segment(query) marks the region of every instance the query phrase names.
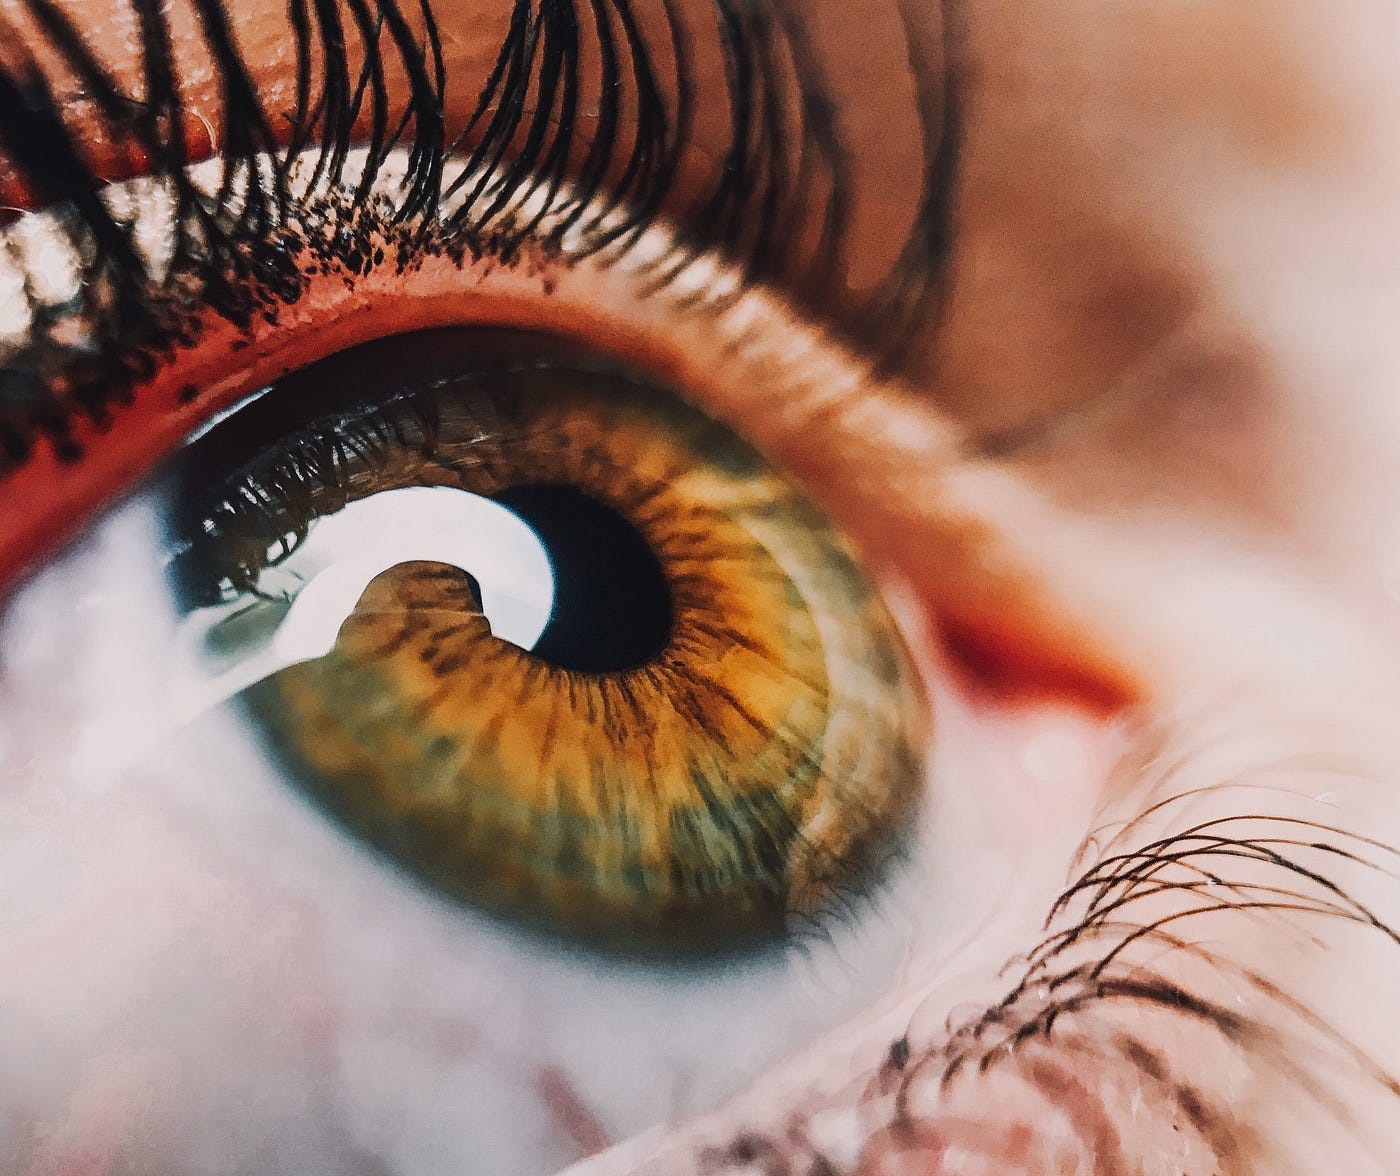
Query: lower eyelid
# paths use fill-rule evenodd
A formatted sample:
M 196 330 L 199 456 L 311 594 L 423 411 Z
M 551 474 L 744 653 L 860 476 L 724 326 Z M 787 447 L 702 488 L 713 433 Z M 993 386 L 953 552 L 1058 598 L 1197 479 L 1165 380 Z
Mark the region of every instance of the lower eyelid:
M 1370 841 L 1359 879 L 1326 851 L 1360 847 L 1364 840 L 1331 826 L 1334 814 L 1291 840 L 1288 793 L 1265 799 L 1235 779 L 1196 793 L 1171 786 L 1162 797 L 1155 768 L 1131 808 L 1186 834 L 1179 843 L 1156 844 L 1153 822 L 1112 822 L 1086 864 L 1114 866 L 1116 852 L 1129 854 L 1116 895 L 1139 888 L 1146 911 L 1106 909 L 1097 929 L 1072 906 L 1046 925 L 1069 962 L 1041 971 L 1045 952 L 1009 953 L 1004 967 L 972 961 L 972 1002 L 967 980 L 935 981 L 880 1019 L 832 1038 L 820 1055 L 777 1072 L 727 1110 L 648 1147 L 643 1171 L 742 1174 L 759 1162 L 797 1171 L 1015 1173 L 1137 1170 L 1170 1154 L 1173 1171 L 1312 1171 L 1345 1170 L 1387 1171 L 1395 1081 L 1371 1060 L 1374 1008 L 1359 1019 L 1342 1012 L 1337 986 L 1354 962 L 1352 936 L 1384 943 L 1391 932 L 1347 917 L 1360 883 L 1380 911 L 1394 905 L 1377 892 L 1395 852 Z M 1219 875 L 1220 908 L 1203 903 L 1201 891 L 1158 892 L 1153 879 L 1199 881 L 1182 847 Z M 1222 815 L 1218 833 L 1243 850 L 1256 837 L 1263 856 L 1227 856 L 1189 831 L 1206 816 L 1201 801 Z M 1233 750 L 1269 778 L 1257 741 Z M 612 1170 L 607 1156 L 572 1170 L 570 1176 L 599 1176 Z M 1132 847 L 1139 846 L 1159 872 L 1132 871 Z M 1155 734 L 1147 736 L 1125 763 L 1164 747 Z M 1273 852 L 1312 868 L 1310 876 L 1268 859 Z M 1283 891 L 1249 889 L 1260 872 Z M 1319 767 L 1306 762 L 1294 766 L 1302 785 Z M 1020 949 L 1040 941 L 1043 930 L 1030 927 Z M 1310 953 L 1304 946 L 1318 932 L 1328 947 Z M 1219 762 L 1209 753 L 1194 768 L 1210 773 Z M 1249 905 L 1259 898 L 1278 904 L 1266 913 Z M 1245 810 L 1277 810 L 1280 816 L 1239 816 Z M 1180 923 L 1157 922 L 1165 916 L 1195 911 Z M 1319 988 L 1309 976 L 1318 969 L 1331 977 Z M 1161 930 L 1134 943 L 1138 928 Z M 1295 796 L 1311 814 L 1318 804 Z
M 955 1141 L 970 1149 L 982 1147 L 1003 1161 L 1009 1148 L 1002 1131 L 1020 1131 L 1017 1155 L 1032 1146 L 1068 1147 L 1075 1137 L 1064 1126 L 1064 1089 L 1052 1097 L 1016 1078 L 1002 1086 L 1000 1077 L 984 1082 L 972 1076 L 966 1089 L 966 1104 L 951 1121 L 942 1121 L 932 1066 L 919 1099 L 912 1102 L 912 1127 L 891 1130 L 890 1044 L 911 1028 L 911 1014 L 898 1009 L 878 1023 L 858 1025 L 825 1044 L 817 1065 L 809 1055 L 804 1069 L 788 1071 L 732 1106 L 725 1119 L 708 1121 L 668 1142 L 654 1170 L 670 1172 L 743 1170 L 755 1160 L 801 1148 L 796 1155 L 826 1154 L 838 1160 L 865 1147 L 882 1148 L 890 1163 Z M 1011 944 L 993 940 L 978 928 L 981 976 L 994 981 L 993 990 L 968 993 L 984 1006 L 998 997 L 1005 978 L 996 979 L 996 970 L 1005 959 L 1035 941 L 1035 920 L 1043 914 L 1044 895 L 1054 883 L 1035 887 L 1035 905 L 1024 924 L 997 918 Z M 930 1042 L 937 1043 L 950 1004 L 946 989 L 927 1000 L 925 1019 L 933 1023 L 910 1035 L 909 1057 L 897 1068 L 902 1074 L 916 1068 Z M 824 1090 L 833 1082 L 854 1099 L 811 1103 L 794 1095 L 810 1091 L 813 1077 Z M 1137 1074 L 1119 1061 L 1104 1070 L 1108 1085 L 1120 1094 Z M 990 1100 L 1004 1111 L 1004 1123 L 978 1119 Z M 1054 1076 L 1054 1057 L 1040 1061 L 1040 1087 L 1048 1085 Z M 1070 842 L 1061 840 L 1049 856 L 1061 870 Z M 1081 1107 L 1075 1129 L 1087 1137 L 1092 1116 Z M 1081 1063 L 1074 1073 L 1080 1082 L 1091 1082 L 1094 1071 Z M 1064 739 L 1064 730 L 1048 722 L 1038 733 Z M 1010 735 L 992 740 L 1005 752 L 1015 743 Z M 949 707 L 944 707 L 942 733 L 951 735 Z M 983 786 L 992 775 L 982 764 L 975 777 Z M 1009 804 L 983 795 L 980 803 L 996 808 Z M 1026 830 L 1029 844 L 1037 834 L 1045 842 L 1043 827 Z M 950 780 L 969 779 L 948 766 Z M 752 1128 L 736 1139 L 736 1123 Z M 1014 1171 L 1006 1161 L 991 1171 Z M 1054 1133 L 1043 1126 L 1054 1117 Z M 1068 837 L 1075 821 L 1066 819 Z

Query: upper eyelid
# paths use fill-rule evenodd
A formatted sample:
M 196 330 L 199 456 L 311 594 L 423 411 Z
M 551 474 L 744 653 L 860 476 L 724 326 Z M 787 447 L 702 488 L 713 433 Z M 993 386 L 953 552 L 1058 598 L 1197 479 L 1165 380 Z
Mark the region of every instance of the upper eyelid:
M 168 47 L 169 25 L 158 5 L 136 4 L 147 48 L 138 102 L 119 118 L 120 86 L 67 34 L 53 0 L 23 0 L 27 13 L 47 33 L 48 72 L 32 59 L 0 68 L 0 141 L 27 188 L 64 207 L 61 226 L 85 261 L 83 306 L 65 308 L 65 318 L 81 320 L 87 388 L 68 389 L 67 405 L 52 404 L 53 385 L 71 383 L 65 345 L 73 330 L 42 322 L 5 365 L 5 382 L 21 391 L 0 408 L 0 433 L 10 440 L 52 432 L 75 400 L 87 413 L 105 413 L 123 394 L 132 338 L 159 333 L 148 320 L 154 286 L 196 280 L 202 300 L 229 318 L 248 313 L 250 284 L 277 285 L 282 231 L 295 211 L 286 165 L 303 146 L 317 151 L 316 179 L 335 190 L 359 125 L 369 165 L 354 192 L 363 198 L 397 142 L 409 150 L 410 167 L 397 194 L 375 214 L 402 231 L 455 235 L 466 249 L 510 255 L 533 229 L 550 224 L 545 245 L 573 255 L 619 256 L 662 214 L 672 229 L 673 249 L 652 268 L 661 285 L 707 253 L 732 262 L 744 281 L 780 288 L 817 313 L 844 296 L 853 199 L 846 182 L 852 145 L 843 141 L 825 71 L 792 0 L 700 0 L 708 21 L 680 15 L 676 0 L 642 14 L 635 0 L 598 0 L 583 11 L 604 14 L 600 25 L 566 3 L 532 11 L 528 0 L 517 0 L 494 69 L 463 87 L 447 76 L 432 10 L 424 0 L 419 37 L 396 0 L 293 0 L 289 29 L 297 45 L 297 102 L 312 106 L 284 117 L 266 109 L 241 61 L 223 0 L 191 0 L 225 84 L 221 124 L 214 128 L 224 170 L 212 198 L 187 178 L 181 130 L 188 115 Z M 848 343 L 894 365 L 932 313 L 945 279 L 958 128 L 942 29 L 903 13 L 925 153 L 923 189 L 907 237 L 884 278 L 833 320 Z M 174 201 L 178 247 L 158 282 L 146 271 L 130 225 L 103 200 L 83 142 L 97 131 L 145 158 Z M 717 50 L 727 64 L 728 139 L 698 186 L 682 160 L 691 144 L 699 78 L 693 64 L 702 50 Z M 96 127 L 61 107 L 57 80 L 69 74 L 99 99 Z M 617 99 L 600 103 L 589 142 L 577 138 L 579 101 L 597 92 Z M 345 30 L 381 28 L 367 55 L 339 49 Z M 471 117 L 449 127 L 441 112 L 469 90 Z M 397 100 L 385 78 L 407 80 L 407 95 Z M 535 197 L 529 214 L 519 213 L 525 195 Z

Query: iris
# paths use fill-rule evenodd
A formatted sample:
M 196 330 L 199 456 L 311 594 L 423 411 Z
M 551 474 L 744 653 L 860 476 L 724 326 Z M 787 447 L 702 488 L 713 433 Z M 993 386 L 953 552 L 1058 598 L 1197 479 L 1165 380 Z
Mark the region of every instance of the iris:
M 893 853 L 920 795 L 923 705 L 895 624 L 842 537 L 795 486 L 731 432 L 649 380 L 564 344 L 517 333 L 451 329 L 382 341 L 343 353 L 293 375 L 189 449 L 170 486 L 173 581 L 187 609 L 266 596 L 267 571 L 292 560 L 320 521 L 372 496 L 413 487 L 447 487 L 491 500 L 526 523 L 547 554 L 555 585 L 547 624 L 528 649 L 495 635 L 479 589 L 491 561 L 405 560 L 375 576 L 343 621 L 328 654 L 282 667 L 243 692 L 246 708 L 295 782 L 349 828 L 426 881 L 479 906 L 611 945 L 732 948 L 834 904 Z

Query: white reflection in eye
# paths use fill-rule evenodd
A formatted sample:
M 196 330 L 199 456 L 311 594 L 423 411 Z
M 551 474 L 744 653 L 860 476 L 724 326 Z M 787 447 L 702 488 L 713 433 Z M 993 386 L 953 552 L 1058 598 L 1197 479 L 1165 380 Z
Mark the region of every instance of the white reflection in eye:
M 401 1173 L 537 1173 L 570 1164 L 591 1147 L 712 1107 L 766 1067 L 846 1020 L 889 987 L 928 904 L 919 851 L 874 894 L 796 945 L 690 966 L 641 963 L 528 933 L 429 892 L 339 830 L 281 779 L 235 707 L 221 706 L 151 742 L 148 735 L 167 691 L 178 620 L 160 566 L 160 505 L 146 495 L 120 509 L 15 596 L 0 627 L 0 721 L 15 777 L 0 799 L 0 854 L 7 897 L 0 955 L 28 963 L 0 980 L 0 1032 L 25 1071 L 0 1067 L 0 1105 L 54 1117 L 72 1113 L 99 1057 L 112 1062 L 144 1122 L 162 1125 L 131 1136 L 146 1170 L 187 1170 L 202 1155 L 220 1170 L 350 1170 L 370 1154 Z M 150 747 L 137 767 L 109 770 L 135 740 Z
M 222 604 L 194 610 L 180 625 L 171 703 L 173 719 L 184 722 L 280 670 L 329 654 L 342 627 L 373 578 L 399 564 L 422 561 L 444 564 L 470 573 L 493 636 L 527 650 L 533 649 L 548 624 L 554 604 L 554 578 L 550 560 L 540 539 L 518 515 L 484 496 L 449 487 L 419 486 L 383 491 L 350 503 L 336 513 L 311 521 L 307 535 L 286 558 L 263 568 L 252 590 L 238 593 Z

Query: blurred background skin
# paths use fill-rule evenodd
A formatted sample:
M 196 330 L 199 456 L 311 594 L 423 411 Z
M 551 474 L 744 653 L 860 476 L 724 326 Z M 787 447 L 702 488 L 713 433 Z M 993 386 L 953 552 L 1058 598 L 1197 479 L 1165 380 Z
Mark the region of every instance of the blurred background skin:
M 1392 717 L 1400 706 L 1400 494 L 1400 330 L 1400 10 L 1381 0 L 1338 6 L 1308 0 L 1093 3 L 1089 0 L 960 0 L 955 41 L 964 122 L 951 288 L 897 386 L 853 390 L 827 435 L 789 429 L 777 405 L 743 410 L 739 425 L 792 467 L 870 551 L 941 550 L 951 517 L 976 521 L 987 548 L 949 558 L 1011 568 L 1032 636 L 1063 645 L 1066 633 L 1140 687 L 1127 730 L 1084 682 L 1053 704 L 1022 704 L 977 681 L 947 705 L 961 734 L 942 752 L 941 777 L 1011 809 L 1033 786 L 1025 749 L 1053 732 L 1059 757 L 1019 816 L 981 811 L 973 819 L 1025 856 L 1014 885 L 966 916 L 967 936 L 921 952 L 874 1014 L 757 1082 L 719 1113 L 600 1163 L 599 1170 L 782 1170 L 723 1147 L 746 1131 L 784 1152 L 788 1117 L 805 1106 L 853 1106 L 906 1026 L 912 1048 L 938 1049 L 939 1028 L 960 1001 L 991 999 L 999 965 L 1036 944 L 1036 926 L 1070 876 L 1079 842 L 1102 821 L 1126 820 L 1157 799 L 1158 748 L 1187 749 L 1185 775 L 1201 789 L 1239 781 L 1262 762 L 1309 762 L 1308 771 L 1270 775 L 1267 793 L 1215 788 L 1190 816 L 1289 815 L 1323 794 L 1334 822 L 1388 845 L 1400 844 L 1400 756 Z M 210 865 L 200 834 L 172 834 L 162 813 L 122 809 L 85 834 L 90 866 L 40 903 L 25 895 L 46 874 L 21 854 L 9 857 L 16 908 L 43 912 L 44 924 L 0 918 L 0 1009 L 18 1022 L 66 1024 L 72 1056 L 42 1085 L 25 1077 L 32 1059 L 5 1046 L 0 1137 L 25 1172 L 135 1172 L 157 1154 L 175 1170 L 219 1170 L 220 1124 L 276 1116 L 265 1103 L 298 1098 L 310 1123 L 302 1059 L 344 1058 L 342 1010 L 307 960 L 395 976 L 334 903 L 292 902 L 241 857 Z M 1203 1091 L 1231 1101 L 1238 1146 L 1170 1168 L 1150 1128 L 1155 1107 L 1103 1124 L 1130 1154 L 1141 1129 L 1144 1171 L 1276 1172 L 1280 1150 L 1304 1172 L 1397 1171 L 1393 1097 L 1381 1081 L 1330 1063 L 1308 1077 L 1349 1105 L 1345 1123 L 1292 1076 L 1235 1062 L 1227 1078 L 1197 1076 Z M 810 5 L 809 24 L 855 133 L 859 238 L 876 264 L 916 200 L 910 91 L 897 14 L 884 0 Z M 1209 930 L 1216 954 L 1261 976 L 1389 1072 L 1400 1072 L 1400 1025 L 1384 995 L 1398 976 L 1397 959 L 1342 924 L 1229 913 Z M 6 801 L 32 855 L 71 853 L 81 799 L 41 797 L 46 750 L 70 741 L 73 714 L 32 712 L 36 684 L 9 670 L 0 703 L 29 741 Z M 957 1109 L 984 1167 L 931 1145 L 901 1169 L 879 1143 L 877 1114 L 848 1129 L 866 1143 L 830 1143 L 834 1171 L 1060 1171 L 1014 1150 L 1006 1091 Z M 154 1025 L 189 922 L 203 947 L 184 962 L 219 996 L 201 1005 L 185 1050 L 106 1045 L 111 991 L 150 992 L 141 1016 Z M 460 0 L 438 6 L 450 75 L 479 76 L 500 43 L 498 5 Z M 276 5 L 259 0 L 236 10 L 237 30 L 270 107 L 293 85 Z M 76 0 L 70 6 L 116 69 L 135 61 L 130 21 L 120 5 Z M 1213 1070 L 1217 1044 L 1173 1020 L 1141 1027 L 1178 1073 Z M 899 569 L 915 611 L 936 617 L 947 578 L 974 583 L 987 567 L 944 567 L 931 557 Z M 142 903 L 160 909 L 90 981 L 72 938 L 111 934 Z M 446 1138 L 407 1159 L 357 1144 L 362 1171 L 425 1171 L 461 1150 Z M 321 1170 L 276 1137 L 238 1170 Z M 1365 899 L 1378 924 L 1400 924 L 1400 887 L 1367 873 Z M 957 459 L 909 444 L 911 421 L 957 443 Z M 402 987 L 394 997 L 409 1017 L 452 994 Z M 878 493 L 885 506 L 873 534 L 845 502 Z M 438 1063 L 428 1047 L 408 1067 L 429 1077 Z M 190 64 L 191 108 L 198 114 L 201 74 Z M 1162 964 L 1186 984 L 1196 961 Z M 325 1145 L 324 1170 L 352 1170 Z M 936 1098 L 919 1121 L 940 1124 Z M 910 6 L 932 26 L 943 14 Z

